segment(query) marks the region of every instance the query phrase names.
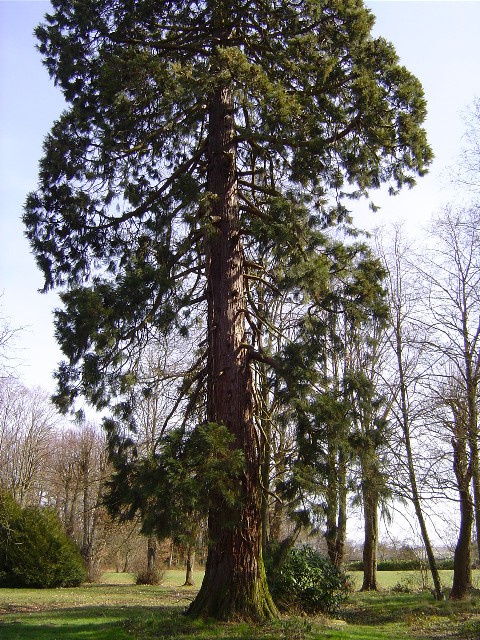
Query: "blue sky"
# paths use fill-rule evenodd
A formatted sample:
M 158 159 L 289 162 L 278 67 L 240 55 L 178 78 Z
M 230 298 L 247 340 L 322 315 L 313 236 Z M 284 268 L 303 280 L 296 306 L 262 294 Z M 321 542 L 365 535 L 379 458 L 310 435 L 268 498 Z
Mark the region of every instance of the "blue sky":
M 52 373 L 61 357 L 53 337 L 52 310 L 57 303 L 55 294 L 41 295 L 36 291 L 42 286 L 42 278 L 30 253 L 20 220 L 25 195 L 36 186 L 38 161 L 42 151 L 42 141 L 63 106 L 62 96 L 50 80 L 34 47 L 33 30 L 49 7 L 49 3 L 39 0 L 0 0 L 0 284 L 2 315 L 7 315 L 12 325 L 26 327 L 17 341 L 16 356 L 20 359 L 19 374 L 28 385 L 39 385 L 53 391 Z M 427 128 L 436 159 L 429 174 L 416 188 L 393 199 L 380 195 L 381 212 L 373 218 L 373 214 L 359 213 L 358 219 L 362 226 L 372 226 L 397 218 L 404 218 L 412 229 L 428 220 L 431 214 L 452 197 L 443 174 L 446 166 L 453 163 L 460 152 L 465 127 L 461 116 L 480 92 L 480 1 L 421 1 L 370 0 L 367 4 L 378 18 L 374 34 L 384 36 L 394 44 L 403 64 L 420 79 L 424 87 L 429 105 Z

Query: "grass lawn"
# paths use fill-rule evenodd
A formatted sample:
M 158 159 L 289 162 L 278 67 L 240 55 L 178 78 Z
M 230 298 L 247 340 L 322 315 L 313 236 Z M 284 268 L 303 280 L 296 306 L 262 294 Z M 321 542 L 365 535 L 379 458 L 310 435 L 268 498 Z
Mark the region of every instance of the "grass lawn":
M 0 589 L 0 640 L 233 640 L 419 640 L 480 640 L 480 592 L 475 592 L 469 601 L 436 603 L 428 592 L 396 593 L 386 590 L 376 594 L 354 593 L 338 615 L 338 621 L 319 618 L 285 618 L 274 624 L 263 626 L 253 626 L 241 623 L 225 624 L 190 620 L 181 614 L 196 593 L 196 588 L 181 587 L 184 577 L 183 571 L 168 571 L 162 586 L 135 586 L 132 574 L 104 574 L 102 584 L 88 585 L 74 589 Z M 400 583 L 412 585 L 412 572 L 378 572 L 382 585 Z M 198 571 L 195 581 L 200 584 L 203 574 Z

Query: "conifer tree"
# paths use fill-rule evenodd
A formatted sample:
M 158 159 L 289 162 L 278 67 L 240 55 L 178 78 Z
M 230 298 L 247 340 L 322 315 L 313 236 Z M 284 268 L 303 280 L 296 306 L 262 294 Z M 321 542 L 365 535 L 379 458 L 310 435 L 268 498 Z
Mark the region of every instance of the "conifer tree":
M 321 259 L 324 243 L 323 228 L 347 217 L 345 202 L 387 182 L 393 192 L 425 172 L 432 156 L 424 133 L 425 103 L 420 83 L 400 64 L 391 44 L 370 34 L 374 19 L 360 0 L 278 0 L 242 2 L 218 0 L 189 2 L 154 0 L 53 0 L 53 10 L 36 30 L 45 64 L 69 105 L 45 140 L 38 190 L 28 196 L 24 219 L 33 251 L 45 276 L 45 289 L 60 288 L 64 308 L 57 313 L 57 337 L 67 360 L 59 368 L 57 402 L 66 409 L 80 393 L 102 409 L 134 384 L 133 364 L 143 346 L 161 334 L 186 333 L 207 318 L 197 355 L 204 367 L 193 359 L 180 393 L 194 392 L 205 383 L 207 422 L 224 425 L 246 461 L 241 483 L 235 482 L 242 499 L 226 505 L 220 496 L 212 495 L 209 519 L 210 546 L 203 585 L 189 612 L 221 618 L 263 618 L 277 615 L 266 585 L 261 554 L 259 450 L 254 421 L 251 363 L 263 355 L 250 346 L 246 321 L 256 313 L 248 307 L 245 282 L 259 277 L 280 289 L 302 290 L 302 281 L 319 268 L 328 270 L 328 255 Z M 255 257 L 267 246 L 283 265 L 282 275 L 263 271 Z
M 357 242 L 346 245 L 338 241 L 328 244 L 330 276 L 316 292 L 316 302 L 302 318 L 297 336 L 282 349 L 285 385 L 281 389 L 281 401 L 290 408 L 289 417 L 297 426 L 297 452 L 287 487 L 287 494 L 303 494 L 309 497 L 311 520 L 320 519 L 326 526 L 325 536 L 328 554 L 332 563 L 338 566 L 342 565 L 346 540 L 347 500 L 348 486 L 352 484 L 353 460 L 358 457 L 366 487 L 372 486 L 377 462 L 378 418 L 376 408 L 375 367 L 378 363 L 377 348 L 387 316 L 383 283 L 385 271 L 366 244 Z M 376 517 L 377 499 L 371 516 Z

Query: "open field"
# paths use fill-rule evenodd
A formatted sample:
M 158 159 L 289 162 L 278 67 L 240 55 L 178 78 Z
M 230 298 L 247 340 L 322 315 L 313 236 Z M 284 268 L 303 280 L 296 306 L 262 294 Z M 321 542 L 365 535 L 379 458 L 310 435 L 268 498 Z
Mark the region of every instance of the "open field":
M 165 583 L 160 586 L 135 586 L 131 574 L 104 574 L 102 584 L 85 586 L 75 589 L 29 590 L 0 589 L 0 640 L 250 640 L 420 640 L 480 640 L 480 591 L 476 591 L 467 602 L 435 602 L 428 592 L 398 593 L 387 591 L 376 594 L 354 593 L 338 615 L 338 620 L 295 618 L 285 618 L 274 624 L 262 627 L 243 624 L 221 624 L 210 622 L 193 622 L 183 616 L 182 612 L 195 595 L 196 589 L 182 587 L 183 571 L 166 572 Z M 378 572 L 382 585 L 398 583 L 413 586 L 412 575 L 419 572 Z M 200 583 L 203 574 L 197 572 L 196 581 Z
M 420 589 L 422 585 L 422 576 L 420 571 L 410 570 L 412 571 L 381 571 L 377 572 L 377 576 L 380 589 L 390 589 L 396 585 L 400 584 L 413 589 Z M 102 575 L 102 582 L 106 584 L 134 584 L 134 574 L 109 572 Z M 165 571 L 164 585 L 175 588 L 183 584 L 185 576 L 185 570 L 175 570 Z M 447 587 L 451 587 L 453 571 L 449 570 L 441 570 L 440 573 L 442 584 Z M 356 571 L 352 571 L 348 573 L 354 580 L 356 587 L 360 588 L 363 576 L 362 572 Z M 476 588 L 480 589 L 480 569 L 472 571 L 473 577 L 473 583 Z M 203 578 L 203 571 L 195 571 L 195 581 L 197 585 L 200 585 Z M 429 585 L 432 583 L 428 574 Z

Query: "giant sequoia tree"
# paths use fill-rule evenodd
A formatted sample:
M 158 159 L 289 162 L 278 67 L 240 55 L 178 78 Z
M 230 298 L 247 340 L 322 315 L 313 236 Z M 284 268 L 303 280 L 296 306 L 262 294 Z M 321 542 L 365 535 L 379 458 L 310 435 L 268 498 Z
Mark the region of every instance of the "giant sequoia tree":
M 133 380 L 134 364 L 143 345 L 163 333 L 186 333 L 207 318 L 192 371 L 186 372 L 181 394 L 205 384 L 207 421 L 226 426 L 244 457 L 245 466 L 235 507 L 223 504 L 221 495 L 212 495 L 209 521 L 210 543 L 204 583 L 190 611 L 195 615 L 267 617 L 277 613 L 266 588 L 261 552 L 260 520 L 259 437 L 255 431 L 251 363 L 263 355 L 251 346 L 249 326 L 257 312 L 248 305 L 247 283 L 261 280 L 280 290 L 300 290 L 317 267 L 328 270 L 328 256 L 322 257 L 325 227 L 346 217 L 345 197 L 359 197 L 385 182 L 394 190 L 413 183 L 415 175 L 424 173 L 431 156 L 424 134 L 425 103 L 420 83 L 400 64 L 390 43 L 370 36 L 373 18 L 360 0 L 257 1 L 53 0 L 53 11 L 36 30 L 44 62 L 69 105 L 46 138 L 38 190 L 28 197 L 24 220 L 34 253 L 45 277 L 45 289 L 60 287 L 64 308 L 57 315 L 57 337 L 67 359 L 58 370 L 58 402 L 66 407 L 81 393 L 100 409 L 123 394 Z M 266 272 L 256 255 L 266 249 L 284 266 L 281 271 Z

